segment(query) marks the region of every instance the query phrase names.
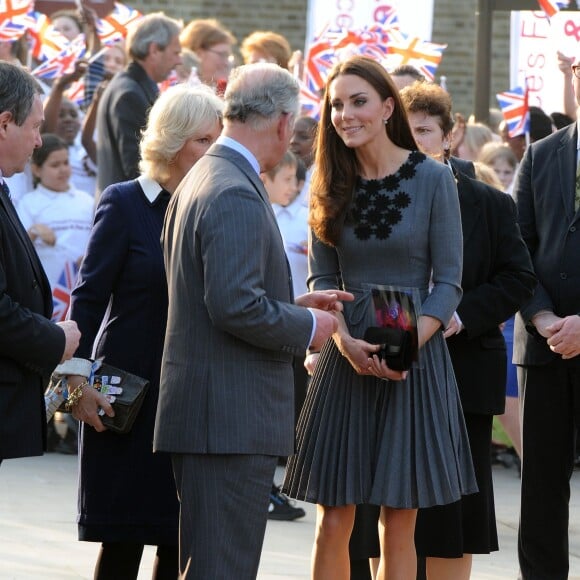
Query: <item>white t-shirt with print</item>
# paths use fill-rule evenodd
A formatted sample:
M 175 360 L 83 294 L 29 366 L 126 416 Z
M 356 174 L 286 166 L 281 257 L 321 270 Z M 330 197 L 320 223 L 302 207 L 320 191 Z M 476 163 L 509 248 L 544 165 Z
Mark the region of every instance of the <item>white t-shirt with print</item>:
M 38 236 L 35 241 L 35 246 L 52 288 L 57 282 L 67 261 L 75 262 L 84 254 L 92 227 L 94 210 L 94 198 L 88 194 L 72 187 L 67 192 L 54 192 L 39 184 L 36 189 L 22 196 L 17 205 L 17 211 L 26 230 L 36 224 L 46 225 L 54 231 L 56 238 L 55 246 L 46 245 Z

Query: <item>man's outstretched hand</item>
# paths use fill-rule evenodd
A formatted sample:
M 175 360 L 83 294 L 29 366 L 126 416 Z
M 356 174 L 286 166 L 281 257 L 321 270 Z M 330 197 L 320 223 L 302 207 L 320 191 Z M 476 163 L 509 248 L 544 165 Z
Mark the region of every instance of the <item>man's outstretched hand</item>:
M 338 290 L 322 290 L 320 291 L 315 291 L 299 296 L 294 300 L 297 305 L 309 308 L 315 308 L 328 311 L 341 312 L 343 309 L 342 301 L 354 301 L 354 296 L 349 292 Z

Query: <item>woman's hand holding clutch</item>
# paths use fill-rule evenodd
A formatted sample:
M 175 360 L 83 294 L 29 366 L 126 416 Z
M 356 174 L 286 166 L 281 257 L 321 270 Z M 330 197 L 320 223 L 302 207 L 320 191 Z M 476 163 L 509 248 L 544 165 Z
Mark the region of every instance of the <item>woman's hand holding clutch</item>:
M 342 355 L 346 358 L 357 373 L 361 375 L 370 375 L 374 374 L 369 367 L 369 363 L 370 357 L 380 349 L 380 345 L 371 344 L 361 339 L 356 339 L 352 337 L 341 334 L 335 341 Z
M 83 382 L 87 383 L 85 377 L 74 377 L 72 376 L 68 378 L 69 386 L 69 391 L 72 392 L 77 388 L 82 388 L 82 395 L 78 397 L 71 411 L 75 418 L 92 426 L 96 431 L 101 432 L 107 429 L 103 424 L 100 418 L 99 413 L 100 408 L 107 415 L 112 417 L 115 414 L 112 406 L 104 395 L 89 385 L 80 386 Z
M 400 381 L 406 379 L 408 371 L 399 371 L 390 369 L 384 361 L 378 355 L 374 354 L 368 358 L 368 371 L 366 374 L 374 375 L 381 379 L 385 380 Z

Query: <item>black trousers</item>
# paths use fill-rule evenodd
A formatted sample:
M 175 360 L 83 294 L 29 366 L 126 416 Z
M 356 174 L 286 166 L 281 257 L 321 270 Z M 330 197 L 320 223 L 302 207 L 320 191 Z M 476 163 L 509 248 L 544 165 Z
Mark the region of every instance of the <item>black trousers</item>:
M 546 365 L 523 367 L 518 368 L 518 379 L 523 409 L 523 452 L 521 498 L 521 510 L 518 543 L 519 562 L 523 580 L 567 580 L 569 567 L 568 554 L 568 539 L 570 480 L 574 466 L 577 427 L 580 423 L 580 367 L 577 360 L 565 361 L 558 359 Z

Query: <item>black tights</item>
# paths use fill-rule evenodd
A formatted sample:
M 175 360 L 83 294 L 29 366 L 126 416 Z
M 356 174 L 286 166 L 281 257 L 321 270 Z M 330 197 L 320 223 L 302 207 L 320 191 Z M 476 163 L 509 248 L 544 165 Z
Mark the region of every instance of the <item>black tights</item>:
M 137 579 L 139 567 L 144 547 L 144 544 L 113 542 L 106 542 L 102 544 L 98 559 L 95 567 L 94 580 L 128 580 Z M 176 580 L 178 576 L 178 546 L 158 546 L 151 580 Z

